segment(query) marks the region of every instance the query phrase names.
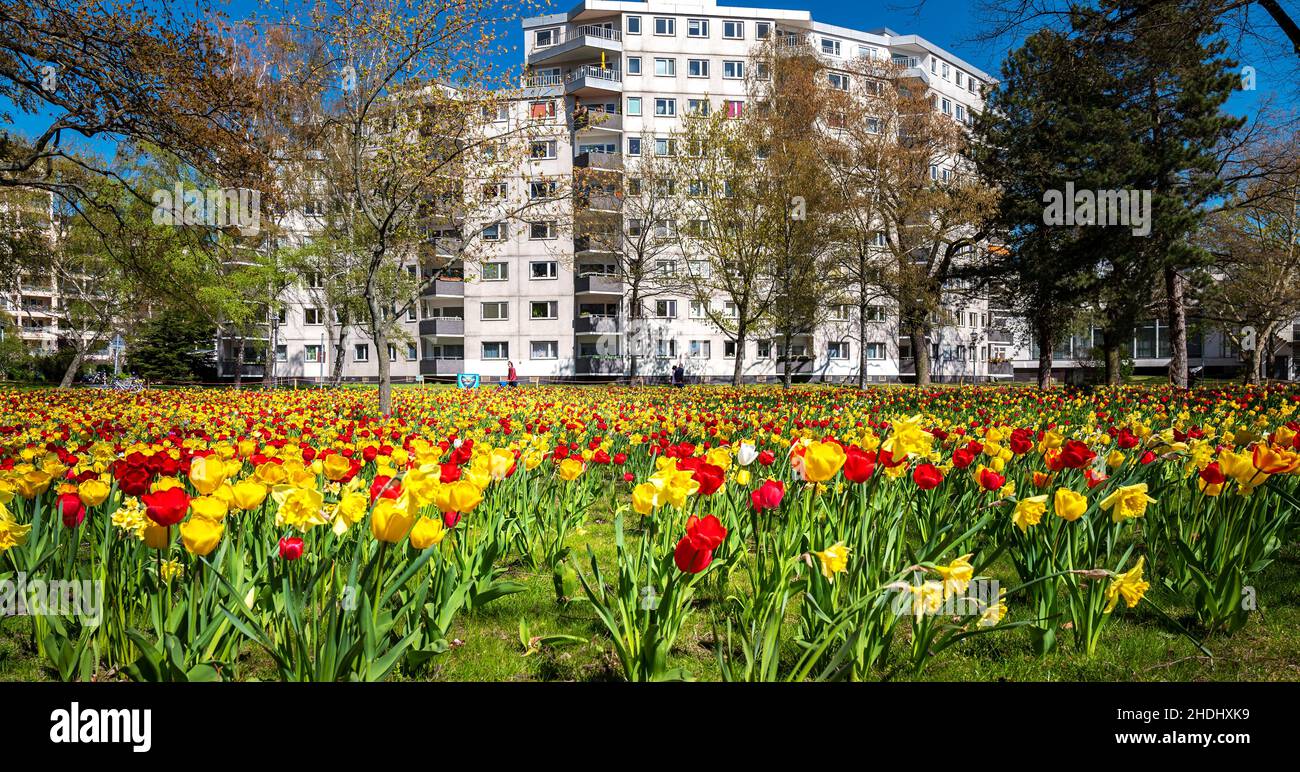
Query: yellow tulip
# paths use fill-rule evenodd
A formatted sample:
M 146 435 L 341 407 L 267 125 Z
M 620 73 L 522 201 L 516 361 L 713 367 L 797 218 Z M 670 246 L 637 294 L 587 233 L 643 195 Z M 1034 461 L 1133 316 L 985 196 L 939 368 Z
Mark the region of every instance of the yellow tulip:
M 220 522 L 225 518 L 228 512 L 228 506 L 224 501 L 212 496 L 204 496 L 191 499 L 190 505 L 193 515 L 198 518 Z
M 401 541 L 411 529 L 415 518 L 408 510 L 406 506 L 399 505 L 398 500 L 382 498 L 376 501 L 371 512 L 371 533 L 379 541 L 390 543 L 396 543 Z
M 214 520 L 204 517 L 193 517 L 180 525 L 181 538 L 186 550 L 197 556 L 205 556 L 211 553 L 219 543 L 224 532 L 224 524 L 218 520 Z
M 1046 509 L 1046 502 L 1047 496 L 1045 494 L 1021 499 L 1016 504 L 1012 517 L 1013 523 L 1024 533 L 1031 526 L 1038 525 Z
M 573 481 L 584 472 L 584 466 L 582 462 L 572 458 L 567 458 L 559 463 L 559 474 L 562 479 L 566 481 Z
M 81 483 L 77 488 L 78 496 L 86 507 L 93 507 L 98 506 L 106 500 L 110 493 L 111 487 L 98 479 L 90 479 Z
M 192 459 L 189 474 L 189 478 L 196 491 L 205 496 L 212 494 L 224 482 L 228 472 L 227 465 L 217 455 L 196 457 Z
M 445 536 L 445 530 L 442 520 L 437 518 L 423 517 L 415 524 L 410 533 L 410 543 L 416 550 L 423 550 L 440 543 Z
M 839 444 L 831 442 L 814 442 L 804 452 L 804 473 L 807 480 L 813 482 L 823 482 L 829 480 L 837 474 L 843 465 L 847 457 L 845 451 Z
M 1058 488 L 1054 495 L 1054 513 L 1063 519 L 1072 522 L 1080 518 L 1088 508 L 1087 496 L 1066 488 Z
M 238 509 L 244 511 L 251 511 L 260 507 L 268 494 L 268 490 L 266 486 L 252 479 L 246 479 L 232 486 L 232 503 Z

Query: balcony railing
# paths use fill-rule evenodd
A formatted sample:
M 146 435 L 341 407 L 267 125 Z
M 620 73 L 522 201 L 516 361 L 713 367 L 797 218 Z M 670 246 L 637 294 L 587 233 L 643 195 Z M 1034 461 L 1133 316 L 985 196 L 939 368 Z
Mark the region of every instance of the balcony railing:
M 542 50 L 584 37 L 590 37 L 617 42 L 621 42 L 621 30 L 610 28 L 599 25 L 587 24 L 577 26 L 557 34 L 550 45 L 541 47 Z
M 622 276 L 615 274 L 601 274 L 593 273 L 575 277 L 575 293 L 584 293 L 622 295 L 624 291 L 624 285 Z
M 464 360 L 460 358 L 428 358 L 419 360 L 419 373 L 424 376 L 453 376 L 464 372 Z
M 627 368 L 626 361 L 623 357 L 596 357 L 575 357 L 575 375 L 620 375 L 626 372 Z
M 618 171 L 623 171 L 623 157 L 621 153 L 592 152 L 585 152 L 574 157 L 574 166 L 578 168 L 603 170 Z
M 424 319 L 419 322 L 419 334 L 423 336 L 438 336 L 442 335 L 453 336 L 463 336 L 465 328 L 464 319 L 449 317 L 444 317 L 433 319 Z
M 543 74 L 524 76 L 522 80 L 523 87 L 537 88 L 563 85 L 564 81 L 563 75 L 556 73 L 547 73 Z
M 614 316 L 592 315 L 585 315 L 574 320 L 574 334 L 609 334 L 619 332 L 620 328 L 619 319 Z
M 425 297 L 435 296 L 446 297 L 463 297 L 465 292 L 464 287 L 464 282 L 460 281 L 439 279 L 434 281 L 432 285 L 428 287 L 424 293 Z
M 582 79 L 595 79 L 622 83 L 622 73 L 620 69 L 612 68 L 604 68 L 593 65 L 582 65 L 571 70 L 566 77 L 566 82 L 572 82 Z

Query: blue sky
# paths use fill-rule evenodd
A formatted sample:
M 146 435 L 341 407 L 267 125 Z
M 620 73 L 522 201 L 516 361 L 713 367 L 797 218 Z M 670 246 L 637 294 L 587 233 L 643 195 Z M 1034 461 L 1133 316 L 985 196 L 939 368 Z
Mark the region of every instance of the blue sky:
M 1000 63 L 1017 40 L 1002 40 L 993 45 L 972 40 L 984 24 L 978 3 L 971 0 L 889 0 L 872 5 L 831 0 L 719 0 L 719 6 L 765 7 L 809 10 L 816 21 L 856 29 L 888 27 L 901 34 L 917 34 L 948 50 L 995 77 L 999 74 Z M 1273 96 L 1276 105 L 1293 109 L 1296 91 L 1294 76 L 1300 68 L 1294 55 L 1287 46 L 1278 46 L 1266 51 L 1251 47 L 1242 56 L 1242 63 L 1256 66 L 1256 91 L 1237 93 L 1229 103 L 1229 109 L 1239 114 L 1250 114 L 1262 98 Z M 230 17 L 238 19 L 250 13 L 264 12 L 262 3 L 251 0 L 218 0 Z M 507 42 L 516 53 L 502 65 L 519 66 L 522 56 L 522 32 L 518 25 L 511 25 Z M 28 135 L 47 126 L 48 117 L 19 115 L 14 129 Z M 1252 19 L 1265 33 L 1277 36 L 1275 24 L 1261 11 L 1254 9 Z M 550 12 L 568 11 L 577 2 L 568 0 L 552 1 Z M 1300 20 L 1300 0 L 1281 0 L 1295 19 Z M 102 152 L 112 150 L 107 144 L 96 142 L 96 149 Z

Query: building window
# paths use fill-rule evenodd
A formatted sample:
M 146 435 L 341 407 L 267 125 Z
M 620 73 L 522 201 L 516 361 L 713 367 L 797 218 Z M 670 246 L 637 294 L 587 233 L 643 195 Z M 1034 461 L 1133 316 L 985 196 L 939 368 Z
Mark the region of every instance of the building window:
M 642 113 L 642 101 L 641 97 L 627 97 L 626 115 L 631 116 L 640 116 Z
M 689 314 L 691 319 L 702 319 L 706 317 L 706 305 L 703 301 L 693 300 L 689 304 Z
M 728 39 L 744 39 L 744 25 L 743 21 L 723 20 L 723 38 Z
M 772 343 L 770 339 L 765 340 L 759 340 L 756 344 L 756 353 L 758 359 L 770 359 L 772 356 Z
M 693 358 L 711 358 L 711 341 L 705 340 L 691 340 L 689 346 L 689 356 Z
M 688 59 L 688 77 L 705 78 L 709 77 L 709 61 L 706 59 Z
M 670 157 L 676 155 L 676 140 L 671 138 L 655 138 L 655 155 L 662 157 Z
M 831 71 L 828 75 L 829 83 L 832 88 L 843 91 L 848 91 L 850 87 L 850 80 L 848 75 Z
M 319 325 L 323 323 L 323 317 L 320 308 L 309 307 L 304 309 L 304 325 Z
M 885 310 L 883 306 L 875 305 L 867 306 L 866 320 L 869 322 L 881 322 L 885 321 Z
M 305 362 L 310 363 L 318 363 L 322 361 L 321 355 L 322 347 L 319 345 L 307 345 L 305 348 Z
M 488 262 L 483 265 L 482 274 L 483 281 L 506 281 L 509 277 L 509 265 L 505 262 Z
M 509 358 L 508 343 L 500 341 L 486 341 L 482 343 L 482 359 L 487 360 L 504 360 Z
M 675 66 L 676 62 L 676 58 L 655 58 L 655 76 L 667 76 L 671 77 L 676 75 L 676 70 Z
M 840 41 L 826 38 L 823 37 L 821 41 L 821 49 L 823 54 L 836 57 L 840 56 L 841 47 L 840 46 Z
M 282 307 L 277 310 L 276 314 L 276 318 L 277 324 L 282 325 L 287 324 L 287 309 Z
M 553 181 L 531 181 L 529 184 L 529 197 L 534 200 L 554 198 L 557 190 L 557 183 Z
M 676 300 L 670 299 L 661 299 L 655 301 L 655 316 L 661 318 L 675 318 L 677 315 L 677 309 Z
M 736 341 L 732 340 L 724 341 L 724 358 L 734 359 L 736 357 L 737 347 Z
M 837 321 L 848 321 L 850 318 L 851 306 L 844 304 L 839 304 L 832 306 L 832 320 Z
M 671 358 L 677 355 L 676 339 L 665 339 L 661 338 L 656 340 L 656 352 L 657 356 Z
M 530 263 L 530 280 L 541 280 L 554 279 L 558 278 L 558 263 L 555 261 L 534 261 Z
M 676 100 L 673 98 L 657 98 L 655 101 L 655 116 L 675 117 L 676 113 Z
M 846 360 L 850 358 L 850 346 L 848 342 L 830 342 L 828 345 L 828 358 L 832 360 Z
M 544 140 L 542 141 L 532 141 L 530 148 L 530 157 L 535 160 L 556 159 L 556 148 L 557 144 L 555 140 Z
M 530 301 L 530 318 L 533 320 L 552 320 L 558 318 L 558 301 Z
M 628 136 L 627 154 L 630 156 L 641 156 L 641 145 L 642 141 L 640 137 Z
M 507 231 L 506 223 L 502 222 L 497 222 L 484 226 L 481 233 L 483 241 L 495 242 L 504 241 L 506 237 Z
M 723 78 L 728 79 L 740 79 L 744 77 L 744 62 L 739 60 L 725 60 L 723 63 Z
M 688 106 L 687 115 L 697 117 L 707 117 L 710 113 L 710 101 L 707 99 L 688 99 Z
M 637 56 L 638 57 L 627 57 L 626 72 L 629 75 L 639 75 L 642 73 L 641 66 L 641 57 Z
M 675 19 L 664 17 L 654 17 L 654 34 L 662 36 L 675 36 Z
M 489 320 L 504 320 L 508 319 L 508 303 L 503 301 L 481 302 L 481 319 L 486 321 Z
M 552 29 L 539 30 L 535 32 L 535 46 L 539 48 L 553 46 L 560 42 L 560 31 L 557 27 Z
M 761 21 L 755 23 L 755 37 L 759 40 L 767 40 L 770 36 L 771 30 L 771 26 L 770 22 L 765 22 Z
M 530 102 L 529 113 L 531 119 L 538 120 L 554 118 L 556 114 L 555 102 L 551 100 Z
M 529 236 L 530 240 L 550 240 L 556 238 L 556 223 L 552 221 L 529 222 Z
M 641 34 L 641 16 L 628 16 L 626 19 L 627 34 Z
M 288 358 L 287 349 L 287 345 L 281 344 L 276 346 L 275 353 L 275 358 L 277 362 L 287 362 Z
M 558 358 L 558 341 L 530 341 L 530 358 L 534 360 L 552 360 Z
M 728 119 L 737 119 L 741 117 L 743 113 L 744 103 L 742 100 L 727 100 L 725 104 L 726 106 L 726 114 Z
M 706 19 L 688 19 L 688 37 L 699 38 L 707 38 L 709 35 L 709 21 Z
M 868 360 L 884 360 L 886 357 L 886 347 L 884 343 L 874 342 L 865 344 L 865 351 Z

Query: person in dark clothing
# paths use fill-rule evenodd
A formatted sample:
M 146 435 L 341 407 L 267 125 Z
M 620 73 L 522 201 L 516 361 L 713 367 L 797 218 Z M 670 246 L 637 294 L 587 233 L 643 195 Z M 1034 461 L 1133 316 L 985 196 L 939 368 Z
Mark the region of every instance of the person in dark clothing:
M 672 379 L 673 387 L 680 388 L 684 387 L 684 368 L 680 363 L 673 368 Z

